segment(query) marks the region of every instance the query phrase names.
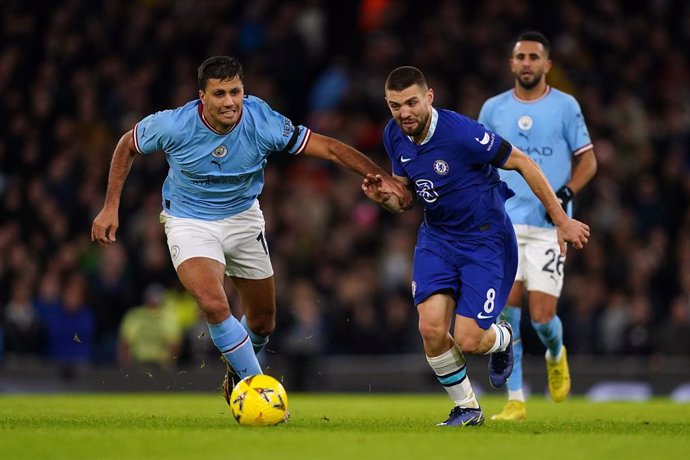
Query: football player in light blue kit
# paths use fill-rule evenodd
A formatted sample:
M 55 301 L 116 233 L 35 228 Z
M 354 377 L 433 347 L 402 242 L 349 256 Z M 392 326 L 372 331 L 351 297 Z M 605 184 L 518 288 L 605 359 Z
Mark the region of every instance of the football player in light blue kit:
M 123 186 L 135 156 L 163 152 L 170 168 L 162 190 L 162 211 L 161 215 L 173 264 L 180 280 L 206 315 L 211 338 L 239 378 L 262 373 L 256 355 L 265 345 L 275 326 L 275 288 L 263 217 L 258 200 L 264 181 L 263 172 L 270 154 L 306 155 L 331 160 L 362 175 L 381 174 L 388 190 L 408 205 L 413 194 L 360 152 L 334 139 L 320 135 L 303 126 L 296 126 L 286 117 L 274 111 L 263 100 L 244 94 L 244 77 L 241 64 L 232 57 L 218 56 L 205 60 L 198 69 L 199 98 L 173 110 L 166 110 L 147 116 L 121 137 L 112 157 L 104 206 L 93 222 L 91 239 L 105 246 L 115 241 L 118 227 L 118 209 Z M 225 275 L 229 276 L 238 292 L 245 315 L 240 322 L 232 316 L 223 286 Z M 227 399 L 231 390 L 227 374 L 224 386 Z
M 540 32 L 525 32 L 518 37 L 512 49 L 511 70 L 515 77 L 515 87 L 486 101 L 477 120 L 491 130 L 497 132 L 527 154 L 540 166 L 568 215 L 572 215 L 572 198 L 595 174 L 596 162 L 590 137 L 578 103 L 572 96 L 550 87 L 546 82 L 546 76 L 551 66 L 548 40 Z M 501 171 L 501 177 L 515 192 L 516 196 L 506 201 L 506 208 L 515 227 L 519 249 L 519 259 L 516 279 L 502 315 L 511 324 L 513 331 L 513 350 L 515 361 L 513 372 L 508 382 L 508 402 L 501 413 L 491 416 L 496 420 L 519 420 L 526 416 L 525 398 L 522 387 L 522 348 L 520 323 L 523 289 L 527 288 L 529 309 L 532 325 L 545 346 L 549 389 L 552 399 L 557 402 L 564 400 L 570 391 L 570 377 L 560 318 L 556 314 L 556 305 L 562 289 L 564 257 L 559 252 L 556 230 L 540 201 L 526 186 L 518 174 L 512 171 Z
M 492 386 L 503 387 L 512 369 L 511 333 L 509 323 L 495 323 L 510 292 L 517 266 L 517 245 L 512 224 L 505 210 L 504 201 L 514 194 L 499 177 L 497 168 L 517 170 L 542 202 L 554 220 L 563 252 L 567 240 L 580 250 L 587 241 L 590 231 L 585 224 L 569 218 L 563 210 L 547 180 L 530 158 L 501 138 L 475 121 L 452 111 L 432 107 L 434 94 L 420 71 L 413 67 L 401 67 L 391 72 L 385 84 L 386 101 L 393 117 L 384 130 L 384 146 L 391 160 L 394 177 L 414 189 L 423 204 L 425 216 L 420 228 L 414 255 L 412 294 L 419 313 L 419 328 L 428 362 L 455 404 L 443 426 L 481 425 L 485 419 L 469 380 L 463 353 L 489 354 L 489 375 Z M 368 174 L 361 185 L 367 196 L 393 212 L 401 212 L 406 207 L 397 196 L 384 191 L 382 178 Z M 455 313 L 455 326 L 452 336 L 449 329 Z

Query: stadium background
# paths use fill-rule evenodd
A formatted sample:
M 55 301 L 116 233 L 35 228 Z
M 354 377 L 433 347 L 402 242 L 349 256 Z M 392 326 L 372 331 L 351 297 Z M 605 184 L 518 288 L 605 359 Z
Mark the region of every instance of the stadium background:
M 295 122 L 350 143 L 388 167 L 380 135 L 389 114 L 383 100 L 383 83 L 389 70 L 404 63 L 422 68 L 436 93 L 436 104 L 476 117 L 483 100 L 513 85 L 507 67 L 510 39 L 525 28 L 537 28 L 552 39 L 554 65 L 548 82 L 578 97 L 593 139 L 600 169 L 592 183 L 576 199 L 576 216 L 591 225 L 593 237 L 584 252 L 569 252 L 565 289 L 559 307 L 576 376 L 596 367 L 601 377 L 624 378 L 635 368 L 635 378 L 668 373 L 678 381 L 690 381 L 690 120 L 690 5 L 683 1 L 661 0 L 631 4 L 614 0 L 547 3 L 518 0 L 416 2 L 387 0 L 339 1 L 93 1 L 6 1 L 0 4 L 0 369 L 0 391 L 69 387 L 91 389 L 95 380 L 114 388 L 128 376 L 179 375 L 182 369 L 219 378 L 216 356 L 194 307 L 179 289 L 158 219 L 161 185 L 167 171 L 163 155 L 136 160 L 123 195 L 117 244 L 105 250 L 88 241 L 91 221 L 102 205 L 110 157 L 118 137 L 149 112 L 177 106 L 197 96 L 196 67 L 208 55 L 227 54 L 239 57 L 246 69 L 246 92 L 263 98 Z M 385 370 L 393 376 L 409 368 L 423 376 L 406 382 L 434 382 L 423 361 L 409 289 L 411 253 L 421 211 L 392 216 L 368 202 L 359 189 L 359 178 L 325 163 L 276 155 L 270 159 L 261 200 L 277 281 L 278 325 L 266 361 L 289 375 L 288 389 L 312 388 L 331 371 L 346 376 Z M 124 314 L 145 302 L 145 297 L 161 299 L 161 311 L 177 325 L 178 343 L 161 364 L 131 362 L 124 357 L 118 338 Z M 539 382 L 543 349 L 529 327 L 525 328 L 526 378 Z M 228 285 L 228 294 L 238 315 L 240 306 Z M 137 384 L 145 389 L 152 384 L 144 378 Z M 165 377 L 155 381 L 165 389 Z

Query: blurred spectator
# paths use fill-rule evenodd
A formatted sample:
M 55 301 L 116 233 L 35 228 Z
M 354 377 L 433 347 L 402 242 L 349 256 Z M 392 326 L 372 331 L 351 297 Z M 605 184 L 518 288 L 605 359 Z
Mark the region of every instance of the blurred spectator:
M 144 365 L 152 365 L 160 367 L 174 367 L 176 358 L 180 352 L 182 341 L 182 331 L 173 313 L 162 308 L 166 288 L 159 284 L 151 284 L 144 290 L 144 301 L 143 305 L 130 309 L 125 315 L 121 323 L 119 339 L 118 360 L 121 366 Z
M 629 298 L 621 291 L 616 290 L 611 293 L 608 306 L 604 310 L 601 317 L 598 341 L 601 345 L 601 352 L 609 354 L 621 354 L 625 349 L 625 332 L 629 325 L 630 321 L 630 311 Z
M 288 302 L 289 318 L 285 318 L 281 344 L 283 354 L 288 358 L 289 366 L 289 379 L 290 387 L 299 391 L 307 389 L 308 381 L 314 377 L 313 372 L 317 368 L 318 358 L 323 352 L 326 339 L 324 319 L 321 311 L 320 298 L 310 282 L 303 278 L 298 280 L 291 286 L 291 294 Z
M 99 248 L 99 259 L 96 271 L 91 274 L 89 282 L 89 292 L 90 300 L 93 306 L 96 322 L 95 353 L 94 359 L 97 364 L 111 364 L 116 362 L 117 337 L 122 319 L 126 311 L 133 306 L 136 293 L 134 280 L 130 270 L 125 245 L 112 245 L 106 248 Z
M 673 355 L 690 355 L 690 297 L 683 295 L 673 300 L 669 314 L 662 322 L 656 334 L 657 339 L 656 350 L 662 353 Z
M 643 295 L 635 295 L 632 299 L 631 303 L 629 323 L 624 333 L 624 342 L 625 340 L 624 351 L 629 355 L 639 355 L 650 354 L 652 351 L 654 332 L 652 328 L 652 313 L 651 306 L 647 298 Z
M 387 353 L 410 353 L 423 351 L 423 346 L 420 337 L 417 323 L 418 317 L 415 310 L 410 308 L 408 297 L 408 289 L 404 290 L 393 292 L 386 296 L 384 307 L 384 317 L 383 326 L 380 331 L 383 351 Z
M 47 333 L 47 357 L 62 367 L 65 377 L 71 377 L 78 367 L 88 365 L 91 361 L 95 335 L 95 319 L 90 306 L 86 302 L 86 282 L 82 275 L 74 273 L 68 276 L 65 282 L 59 307 L 46 314 L 45 328 Z
M 47 321 L 51 315 L 58 311 L 61 307 L 61 294 L 62 294 L 59 276 L 55 272 L 47 271 L 40 277 L 37 295 L 34 299 L 34 304 L 38 313 L 42 318 L 43 322 Z
M 32 288 L 30 280 L 26 279 L 17 279 L 11 289 L 11 296 L 9 302 L 5 305 L 3 319 L 4 327 L 5 353 L 26 354 L 36 354 L 40 351 L 41 339 L 41 321 L 31 296 Z

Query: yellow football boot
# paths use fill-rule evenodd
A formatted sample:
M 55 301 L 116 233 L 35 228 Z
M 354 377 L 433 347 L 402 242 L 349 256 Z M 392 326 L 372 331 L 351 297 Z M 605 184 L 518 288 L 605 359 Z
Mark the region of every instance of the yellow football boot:
M 524 401 L 513 400 L 509 400 L 505 405 L 500 413 L 491 416 L 491 420 L 500 421 L 508 421 L 521 420 L 526 417 L 526 405 Z
M 571 382 L 569 368 L 567 360 L 567 354 L 566 349 L 563 345 L 562 350 L 562 358 L 558 361 L 551 361 L 547 355 L 546 361 L 548 376 L 548 387 L 552 400 L 556 402 L 560 402 L 566 399 L 570 392 Z

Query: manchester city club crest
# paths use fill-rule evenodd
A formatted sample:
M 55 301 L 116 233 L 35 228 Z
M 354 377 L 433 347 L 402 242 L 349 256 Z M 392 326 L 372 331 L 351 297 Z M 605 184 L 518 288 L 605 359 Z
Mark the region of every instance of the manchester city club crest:
M 217 147 L 212 151 L 211 155 L 216 158 L 222 158 L 226 156 L 228 152 L 228 150 L 226 146 L 225 145 L 221 145 Z
M 533 121 L 531 117 L 527 115 L 524 115 L 518 118 L 518 127 L 522 130 L 528 130 L 532 127 L 533 123 Z
M 449 170 L 449 167 L 447 163 L 443 160 L 436 160 L 433 166 L 436 173 L 440 175 L 444 175 L 448 174 Z

